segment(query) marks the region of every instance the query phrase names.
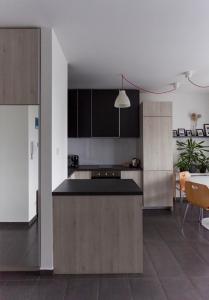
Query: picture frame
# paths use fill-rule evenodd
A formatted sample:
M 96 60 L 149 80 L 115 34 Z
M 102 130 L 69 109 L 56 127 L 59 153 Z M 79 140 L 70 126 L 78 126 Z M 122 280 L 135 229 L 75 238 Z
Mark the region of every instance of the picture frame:
M 209 137 L 209 124 L 204 124 L 204 128 L 205 136 Z
M 178 136 L 181 137 L 185 137 L 185 129 L 183 128 L 178 128 Z
M 186 130 L 186 136 L 188 137 L 192 137 L 192 130 Z
M 173 137 L 177 137 L 178 135 L 178 131 L 177 130 L 173 130 Z
M 196 133 L 198 137 L 203 137 L 204 136 L 204 132 L 203 129 L 196 129 Z

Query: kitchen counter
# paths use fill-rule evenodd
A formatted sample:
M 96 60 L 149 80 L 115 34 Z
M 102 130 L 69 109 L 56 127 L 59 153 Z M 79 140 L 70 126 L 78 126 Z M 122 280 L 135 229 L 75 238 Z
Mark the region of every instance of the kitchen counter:
M 53 196 L 70 195 L 143 195 L 142 191 L 132 179 L 91 179 L 71 180 L 67 179 L 53 191 Z
M 53 193 L 53 233 L 54 249 L 53 253 L 54 269 L 54 274 L 137 274 L 143 272 L 143 234 L 142 209 L 143 205 L 142 192 L 135 182 L 131 179 L 84 179 L 76 180 L 66 179 Z
M 142 168 L 140 167 L 133 167 L 121 165 L 80 165 L 76 168 L 69 167 L 68 170 L 68 176 L 70 176 L 76 171 L 84 171 L 105 170 L 110 170 L 127 171 L 142 170 Z

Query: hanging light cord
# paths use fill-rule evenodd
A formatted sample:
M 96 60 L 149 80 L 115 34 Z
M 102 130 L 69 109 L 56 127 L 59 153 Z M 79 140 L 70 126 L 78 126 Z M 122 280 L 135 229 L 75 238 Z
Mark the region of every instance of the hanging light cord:
M 176 87 L 173 88 L 169 90 L 160 92 L 156 92 L 145 89 L 141 87 L 130 81 L 122 74 L 122 87 L 123 85 L 123 80 L 124 80 L 131 85 L 136 88 L 140 90 L 141 91 L 142 91 L 153 94 L 160 94 L 158 95 L 163 94 L 170 93 L 176 90 Z
M 197 84 L 191 80 L 189 76 L 187 78 L 190 83 L 195 86 L 201 88 L 209 88 L 209 86 L 202 86 L 198 84 Z

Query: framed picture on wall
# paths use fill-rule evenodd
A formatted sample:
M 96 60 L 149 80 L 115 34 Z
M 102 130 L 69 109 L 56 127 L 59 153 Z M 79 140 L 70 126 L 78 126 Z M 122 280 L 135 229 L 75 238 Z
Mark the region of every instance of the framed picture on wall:
M 203 129 L 196 129 L 197 136 L 199 137 L 203 137 L 204 135 Z
M 173 137 L 177 137 L 178 135 L 178 131 L 177 130 L 173 130 Z
M 190 130 L 186 130 L 186 135 L 187 137 L 191 137 L 192 135 L 192 131 Z
M 179 128 L 178 131 L 178 136 L 183 137 L 185 137 L 185 129 L 183 128 Z
M 209 124 L 204 124 L 204 129 L 206 137 L 207 136 L 209 136 Z

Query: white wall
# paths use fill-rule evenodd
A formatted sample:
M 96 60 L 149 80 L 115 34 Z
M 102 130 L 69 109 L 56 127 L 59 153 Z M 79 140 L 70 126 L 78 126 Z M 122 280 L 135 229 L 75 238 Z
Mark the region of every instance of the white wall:
M 67 90 L 66 86 L 67 78 L 67 63 L 61 50 L 59 44 L 53 31 L 48 28 L 42 28 L 41 33 L 41 87 L 41 155 L 40 164 L 41 172 L 40 181 L 41 215 L 41 269 L 53 269 L 53 232 L 52 209 L 52 186 L 54 186 L 67 176 L 67 111 L 66 107 L 67 99 Z M 64 168 L 65 161 L 66 159 L 66 165 L 63 172 L 62 165 Z M 66 109 L 62 108 L 62 104 Z M 63 121 L 63 125 L 59 123 Z M 52 162 L 52 154 L 54 158 Z M 54 173 L 59 172 L 59 174 Z
M 52 36 L 52 191 L 67 177 L 67 93 L 68 89 L 67 66 L 67 62 L 56 36 L 53 31 Z
M 145 93 L 141 93 L 140 96 L 141 102 L 146 101 L 171 101 L 173 104 L 173 129 L 183 128 L 187 129 L 191 129 L 191 124 L 190 115 L 192 112 L 199 113 L 203 116 L 198 121 L 197 128 L 203 128 L 203 123 L 209 123 L 209 94 L 203 93 L 202 92 L 198 93 L 184 93 L 178 90 L 172 93 L 160 95 L 156 95 Z M 176 140 L 174 137 L 173 141 L 173 145 L 174 163 L 175 163 L 177 158 L 176 145 Z M 205 145 L 208 145 L 209 143 L 207 139 L 202 139 L 205 141 Z M 200 141 L 199 137 L 197 140 Z
M 68 138 L 68 154 L 75 154 L 79 155 L 79 163 L 82 164 L 121 164 L 125 162 L 129 161 L 134 157 L 139 157 L 139 138 Z

